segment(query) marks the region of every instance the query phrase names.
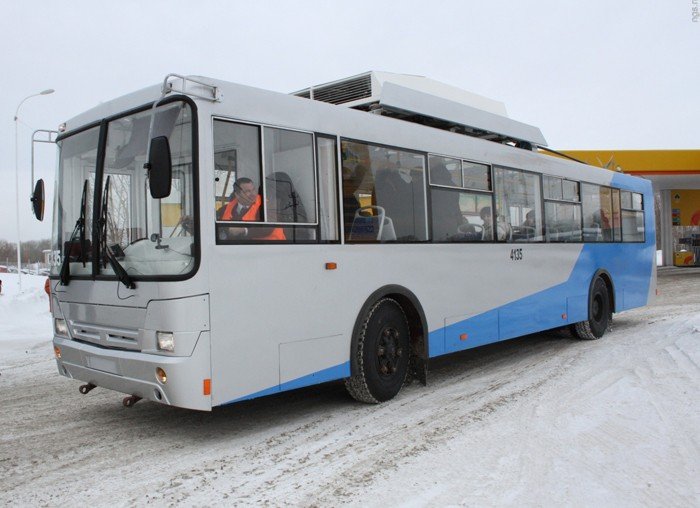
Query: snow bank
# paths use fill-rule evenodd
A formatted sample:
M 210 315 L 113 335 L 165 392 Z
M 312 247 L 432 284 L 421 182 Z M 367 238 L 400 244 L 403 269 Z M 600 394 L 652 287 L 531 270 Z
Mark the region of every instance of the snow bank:
M 28 350 L 36 347 L 51 340 L 52 328 L 48 297 L 44 289 L 46 276 L 22 275 L 22 290 L 20 294 L 17 274 L 1 273 L 0 278 L 2 285 L 2 292 L 0 296 L 0 366 L 10 359 L 20 355 L 27 354 Z

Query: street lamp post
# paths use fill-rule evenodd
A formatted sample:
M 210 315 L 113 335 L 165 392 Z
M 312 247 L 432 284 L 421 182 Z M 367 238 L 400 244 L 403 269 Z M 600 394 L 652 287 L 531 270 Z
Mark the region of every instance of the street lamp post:
M 19 291 L 21 293 L 22 292 L 21 271 L 21 247 L 20 224 L 20 205 L 19 182 L 19 153 L 18 130 L 18 115 L 20 108 L 24 102 L 33 97 L 54 93 L 54 89 L 47 89 L 38 93 L 32 94 L 24 98 L 17 107 L 14 118 L 15 128 L 15 149 L 16 183 L 16 205 L 17 237 L 17 267 Z

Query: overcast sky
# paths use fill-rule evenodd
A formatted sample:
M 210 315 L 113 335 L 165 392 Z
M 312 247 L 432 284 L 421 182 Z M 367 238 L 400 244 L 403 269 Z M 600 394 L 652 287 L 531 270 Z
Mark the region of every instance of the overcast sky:
M 693 0 L 589 0 L 585 2 L 559 0 L 453 1 L 262 1 L 62 1 L 0 0 L 0 68 L 5 73 L 1 80 L 0 129 L 0 239 L 16 241 L 14 111 L 24 96 L 54 87 L 55 94 L 33 98 L 23 104 L 19 114 L 20 212 L 22 240 L 50 237 L 51 208 L 49 203 L 44 224 L 34 220 L 30 211 L 30 137 L 35 129 L 52 127 L 102 102 L 158 82 L 169 72 L 204 75 L 285 93 L 373 69 L 422 75 L 504 102 L 512 118 L 540 127 L 550 146 L 559 149 L 699 149 L 700 140 L 700 19 L 693 23 Z M 47 144 L 38 155 L 39 176 L 49 180 L 49 202 L 53 191 L 55 148 Z

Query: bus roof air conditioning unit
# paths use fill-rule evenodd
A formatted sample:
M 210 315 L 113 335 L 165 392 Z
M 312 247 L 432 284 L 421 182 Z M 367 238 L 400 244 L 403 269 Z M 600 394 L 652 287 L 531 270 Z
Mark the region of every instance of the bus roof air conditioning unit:
M 546 141 L 539 128 L 508 118 L 504 103 L 421 76 L 372 71 L 355 76 L 307 88 L 291 94 L 301 97 L 360 110 L 378 113 L 403 120 L 502 143 L 508 142 L 521 146 L 547 146 Z

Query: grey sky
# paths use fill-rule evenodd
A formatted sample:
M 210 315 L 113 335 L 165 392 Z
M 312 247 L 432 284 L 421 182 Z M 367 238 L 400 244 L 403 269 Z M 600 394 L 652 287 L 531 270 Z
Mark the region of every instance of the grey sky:
M 0 19 L 0 68 L 4 70 L 0 109 L 0 239 L 16 240 L 13 112 L 24 96 L 52 87 L 57 93 L 28 100 L 20 111 L 21 222 L 23 240 L 50 237 L 51 207 L 43 224 L 34 221 L 29 210 L 29 139 L 34 128 L 52 128 L 96 104 L 161 81 L 167 73 L 198 74 L 285 92 L 371 70 L 377 70 L 424 75 L 505 102 L 510 117 L 540 127 L 551 147 L 562 149 L 617 148 L 621 149 L 698 148 L 700 133 L 700 22 L 692 19 L 693 0 L 592 0 L 577 2 L 560 0 L 483 2 L 479 1 L 265 1 L 81 1 L 61 2 L 0 0 L 3 15 Z M 41 177 L 53 181 L 55 151 L 47 147 L 39 155 Z

